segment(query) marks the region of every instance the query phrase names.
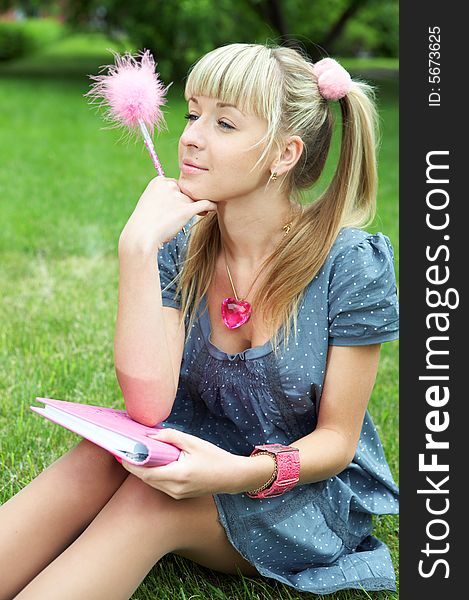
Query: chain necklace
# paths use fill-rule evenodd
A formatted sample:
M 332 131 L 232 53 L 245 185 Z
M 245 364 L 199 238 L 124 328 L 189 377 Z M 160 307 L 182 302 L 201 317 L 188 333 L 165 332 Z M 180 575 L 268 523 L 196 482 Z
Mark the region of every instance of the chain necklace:
M 223 321 L 227 328 L 232 329 L 238 328 L 248 322 L 252 313 L 252 305 L 245 300 L 249 295 L 254 285 L 261 273 L 261 270 L 256 276 L 244 298 L 239 298 L 235 288 L 228 264 L 225 247 L 222 243 L 224 253 L 226 269 L 230 282 L 233 291 L 234 297 L 228 297 L 223 300 L 221 306 L 221 313 Z M 283 238 L 290 232 L 293 221 L 291 221 L 283 226 L 284 233 Z

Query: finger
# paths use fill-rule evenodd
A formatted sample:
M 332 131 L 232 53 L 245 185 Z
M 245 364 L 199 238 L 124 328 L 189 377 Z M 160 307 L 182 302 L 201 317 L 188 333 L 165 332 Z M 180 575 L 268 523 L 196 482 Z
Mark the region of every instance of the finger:
M 140 478 L 142 478 L 146 471 L 145 467 L 139 467 L 135 465 L 124 460 L 122 460 L 122 466 L 128 471 L 132 474 Z
M 157 175 L 150 180 L 148 186 L 151 187 L 158 185 L 161 180 L 164 180 L 167 184 L 173 188 L 178 189 L 179 189 L 178 184 L 176 179 Z
M 216 203 L 209 200 L 200 200 L 195 202 L 195 203 L 198 207 L 199 211 L 203 211 L 207 210 L 208 211 L 217 210 L 217 205 Z
M 153 433 L 147 434 L 147 437 L 172 444 L 173 445 L 182 450 L 186 450 L 190 449 L 193 445 L 194 440 L 194 436 L 177 430 L 169 428 L 165 428 Z
M 137 477 L 147 484 L 156 489 L 159 489 L 166 492 L 165 486 L 173 482 L 178 479 L 178 463 L 173 462 L 166 465 L 154 467 L 136 467 L 135 465 L 128 463 L 123 464 L 129 473 Z
M 218 210 L 217 209 L 217 204 L 209 200 L 200 200 L 193 203 L 193 209 L 195 214 L 199 214 L 203 213 L 207 214 L 207 212 L 214 211 Z

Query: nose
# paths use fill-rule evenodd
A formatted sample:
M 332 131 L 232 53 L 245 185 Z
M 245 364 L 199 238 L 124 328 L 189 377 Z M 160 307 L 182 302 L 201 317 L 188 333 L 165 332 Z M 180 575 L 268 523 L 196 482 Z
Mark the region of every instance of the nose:
M 201 149 L 205 147 L 205 136 L 203 132 L 203 127 L 200 123 L 201 119 L 200 117 L 194 121 L 190 121 L 187 125 L 180 138 L 180 142 L 185 146 L 193 146 Z

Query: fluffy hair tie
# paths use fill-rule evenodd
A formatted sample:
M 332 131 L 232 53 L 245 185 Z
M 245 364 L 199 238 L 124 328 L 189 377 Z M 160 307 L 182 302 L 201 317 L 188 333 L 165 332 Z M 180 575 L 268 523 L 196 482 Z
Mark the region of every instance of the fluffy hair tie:
M 331 58 L 325 58 L 314 64 L 313 70 L 318 80 L 318 88 L 321 95 L 324 99 L 335 101 L 341 99 L 349 92 L 352 86 L 352 81 L 348 72 L 335 60 Z

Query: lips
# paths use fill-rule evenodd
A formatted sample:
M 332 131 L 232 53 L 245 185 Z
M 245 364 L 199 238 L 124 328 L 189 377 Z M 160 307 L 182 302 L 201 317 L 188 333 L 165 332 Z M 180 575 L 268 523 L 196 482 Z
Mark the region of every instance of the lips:
M 194 163 L 192 163 L 188 161 L 183 161 L 183 164 L 187 166 L 197 168 L 201 170 L 209 170 L 201 166 Z

